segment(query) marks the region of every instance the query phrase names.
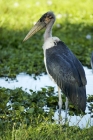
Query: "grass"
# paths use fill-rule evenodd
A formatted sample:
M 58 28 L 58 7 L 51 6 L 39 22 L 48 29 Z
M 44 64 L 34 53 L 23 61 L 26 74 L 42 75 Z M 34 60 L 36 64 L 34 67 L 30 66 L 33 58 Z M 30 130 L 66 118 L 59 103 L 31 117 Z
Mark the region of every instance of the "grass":
M 35 22 L 39 19 L 42 14 L 50 10 L 54 11 L 56 15 L 56 22 L 53 29 L 53 35 L 58 37 L 68 45 L 68 46 L 78 58 L 82 63 L 82 64 L 90 67 L 90 58 L 93 46 L 92 47 L 93 41 L 93 14 L 92 5 L 93 1 L 91 0 L 80 1 L 74 0 L 69 1 L 69 0 L 64 1 L 58 0 L 56 3 L 56 0 L 51 1 L 47 0 L 47 1 L 40 0 L 40 1 L 35 0 L 29 1 L 31 0 L 23 1 L 14 1 L 10 0 L 8 3 L 6 0 L 0 0 L 1 9 L 0 12 L 0 66 L 0 76 L 16 77 L 16 73 L 17 74 L 21 72 L 25 72 L 31 74 L 39 75 L 40 73 L 45 72 L 45 69 L 43 61 L 43 52 L 41 46 L 42 48 L 43 40 L 43 35 L 44 31 L 39 32 L 26 42 L 24 43 L 22 42 L 24 38 Z M 87 35 L 91 36 L 89 37 L 91 38 L 86 38 Z
M 17 129 L 15 129 L 15 124 L 13 127 L 11 132 L 8 128 L 7 134 L 3 136 L 4 137 L 0 139 L 3 140 L 44 140 L 42 139 L 49 140 L 47 139 L 52 140 L 76 140 L 80 139 L 85 140 L 92 140 L 93 138 L 93 126 L 89 128 L 80 129 L 79 127 L 75 126 L 74 127 L 62 126 L 55 124 L 47 124 L 47 122 L 43 122 L 45 123 L 42 123 L 33 128 L 32 126 L 27 127 L 26 125 L 22 125 Z
M 93 50 L 93 1 L 91 0 L 56 0 L 28 0 L 24 1 L 20 0 L 15 1 L 11 0 L 7 1 L 8 0 L 0 0 L 0 77 L 8 77 L 15 78 L 17 74 L 21 72 L 25 72 L 31 75 L 32 74 L 38 75 L 42 73 L 42 72 L 46 73 L 43 60 L 43 50 L 42 52 L 43 36 L 44 30 L 38 33 L 31 38 L 27 42 L 23 43 L 23 39 L 34 24 L 44 13 L 51 10 L 55 13 L 56 17 L 56 21 L 53 28 L 53 36 L 58 36 L 73 52 L 82 63 L 84 65 L 90 67 L 90 61 L 91 53 Z M 2 88 L 0 88 L 0 103 L 1 101 L 0 108 L 0 140 L 41 140 L 45 139 L 54 140 L 76 140 L 80 139 L 85 140 L 93 140 L 93 126 L 81 129 L 77 126 L 71 126 L 65 125 L 67 126 L 55 124 L 51 118 L 52 118 L 54 111 L 55 104 L 57 104 L 57 98 L 52 96 L 53 91 L 54 90 L 50 88 L 47 92 L 43 87 L 42 92 L 38 92 L 39 96 L 34 92 L 33 97 L 24 92 L 20 89 L 11 90 Z M 47 115 L 41 108 L 47 103 L 51 109 Z M 89 97 L 89 102 L 93 100 L 93 96 Z M 9 105 L 7 106 L 8 101 L 11 101 L 12 105 L 11 107 L 9 103 Z M 90 112 L 92 111 L 93 105 L 91 104 L 90 108 Z M 50 93 L 46 97 L 44 93 Z

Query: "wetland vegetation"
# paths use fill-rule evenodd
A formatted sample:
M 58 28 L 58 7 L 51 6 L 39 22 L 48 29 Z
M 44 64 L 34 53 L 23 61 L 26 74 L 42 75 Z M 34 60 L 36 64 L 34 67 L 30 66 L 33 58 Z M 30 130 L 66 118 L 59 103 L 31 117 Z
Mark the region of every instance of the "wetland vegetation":
M 56 15 L 56 22 L 53 28 L 53 36 L 58 36 L 61 40 L 67 44 L 67 45 L 73 52 L 82 63 L 84 65 L 90 67 L 90 62 L 91 54 L 93 50 L 93 0 L 70 0 L 72 1 L 67 0 L 63 1 L 64 0 L 29 0 L 25 1 L 19 0 L 15 1 L 11 0 L 7 1 L 8 0 L 0 0 L 0 77 L 9 77 L 12 79 L 17 77 L 15 76 L 21 72 L 27 73 L 31 75 L 33 74 L 38 75 L 42 73 L 46 73 L 43 60 L 43 53 L 42 49 L 43 39 L 43 31 L 40 32 L 27 41 L 23 42 L 25 36 L 31 28 L 35 22 L 39 19 L 42 14 L 48 11 L 52 10 Z M 43 88 L 39 91 L 36 92 L 31 89 L 31 95 L 19 88 L 12 90 L 4 88 L 0 88 L 0 140 L 44 140 L 42 139 L 49 140 L 76 140 L 80 139 L 85 140 L 93 140 L 93 126 L 87 127 L 82 129 L 77 126 L 61 125 L 56 124 L 52 118 L 55 110 L 58 103 L 58 97 L 54 95 L 54 87 L 49 87 L 47 88 Z M 93 94 L 86 100 L 91 103 L 90 112 L 93 112 Z M 77 112 L 70 103 L 70 109 L 69 113 L 76 114 Z M 43 108 L 44 105 L 46 105 L 51 109 L 46 113 Z M 64 102 L 65 100 L 64 96 L 63 98 Z

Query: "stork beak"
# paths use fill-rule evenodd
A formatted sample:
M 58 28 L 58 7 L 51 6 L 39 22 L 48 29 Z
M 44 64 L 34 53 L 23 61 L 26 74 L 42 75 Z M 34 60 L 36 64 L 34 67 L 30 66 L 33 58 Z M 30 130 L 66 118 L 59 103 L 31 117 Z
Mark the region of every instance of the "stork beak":
M 27 40 L 36 33 L 45 27 L 47 25 L 43 22 L 40 22 L 40 19 L 33 27 L 26 36 L 23 41 L 26 41 Z

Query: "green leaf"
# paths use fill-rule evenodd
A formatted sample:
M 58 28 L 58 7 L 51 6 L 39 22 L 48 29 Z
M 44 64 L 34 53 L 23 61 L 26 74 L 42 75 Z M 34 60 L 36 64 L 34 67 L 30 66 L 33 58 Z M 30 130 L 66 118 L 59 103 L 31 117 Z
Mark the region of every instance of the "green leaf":
M 34 108 L 31 108 L 27 110 L 27 113 L 32 114 L 33 114 L 34 110 Z
M 25 108 L 23 107 L 25 106 L 19 106 L 19 110 L 22 112 L 23 112 Z

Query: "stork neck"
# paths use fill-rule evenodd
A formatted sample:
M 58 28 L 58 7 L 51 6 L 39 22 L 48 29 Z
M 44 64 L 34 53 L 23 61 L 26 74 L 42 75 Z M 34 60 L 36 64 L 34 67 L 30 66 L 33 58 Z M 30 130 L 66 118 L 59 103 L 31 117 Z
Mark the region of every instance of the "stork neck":
M 46 27 L 46 29 L 44 35 L 44 42 L 48 39 L 46 38 L 52 37 L 52 27 L 54 23 L 55 19 L 51 20 L 51 21 Z

